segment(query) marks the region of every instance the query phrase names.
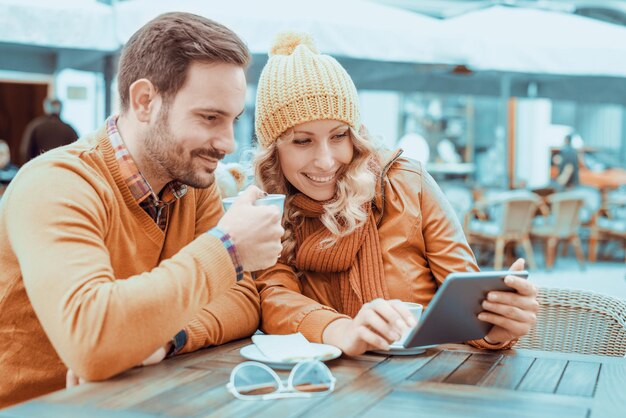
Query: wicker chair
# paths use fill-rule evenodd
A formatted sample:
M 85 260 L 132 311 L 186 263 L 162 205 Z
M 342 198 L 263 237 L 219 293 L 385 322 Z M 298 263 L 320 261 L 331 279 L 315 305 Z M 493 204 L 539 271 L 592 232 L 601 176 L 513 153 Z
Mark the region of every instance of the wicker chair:
M 499 270 L 503 268 L 505 246 L 509 243 L 522 243 L 526 256 L 526 260 L 531 269 L 536 268 L 529 233 L 532 219 L 540 204 L 540 198 L 533 193 L 521 190 L 500 193 L 496 196 L 477 203 L 473 209 L 465 215 L 464 228 L 469 245 L 478 245 L 493 244 L 495 248 L 494 255 L 494 269 Z M 490 220 L 485 214 L 490 212 Z
M 626 356 L 626 301 L 586 291 L 568 289 L 546 288 L 540 288 L 538 298 L 540 305 L 536 326 L 524 337 L 517 343 L 516 348 L 523 348 L 548 351 L 573 352 L 573 353 L 615 356 Z
M 624 260 L 626 263 L 626 199 L 617 199 L 609 199 L 605 207 L 600 209 L 593 217 L 591 221 L 591 233 L 589 241 L 589 261 L 594 262 L 597 260 L 598 242 L 602 240 L 609 240 L 614 239 L 622 241 L 622 245 L 624 249 Z
M 560 241 L 573 244 L 577 260 L 582 268 L 584 268 L 584 256 L 579 235 L 580 220 L 579 213 L 584 204 L 584 200 L 580 193 L 576 191 L 571 191 L 552 194 L 546 198 L 551 207 L 551 212 L 550 216 L 544 217 L 542 224 L 534 225 L 529 233 L 532 240 L 541 240 L 545 242 L 545 263 L 547 269 L 551 269 L 555 262 L 557 251 L 557 247 Z

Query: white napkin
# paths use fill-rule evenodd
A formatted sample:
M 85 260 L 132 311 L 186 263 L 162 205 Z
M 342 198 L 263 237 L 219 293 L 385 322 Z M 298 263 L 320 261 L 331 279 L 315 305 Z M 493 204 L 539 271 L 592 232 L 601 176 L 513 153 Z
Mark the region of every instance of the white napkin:
M 270 360 L 276 362 L 290 362 L 320 358 L 324 357 L 327 353 L 320 351 L 318 346 L 312 344 L 300 333 L 285 335 L 253 335 L 252 340 L 262 354 Z

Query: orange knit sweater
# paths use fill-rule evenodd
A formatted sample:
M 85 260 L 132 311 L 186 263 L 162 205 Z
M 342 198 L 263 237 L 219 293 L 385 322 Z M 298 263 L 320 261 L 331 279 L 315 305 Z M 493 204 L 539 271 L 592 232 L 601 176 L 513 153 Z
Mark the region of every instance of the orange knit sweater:
M 228 253 L 219 240 L 204 232 L 216 225 L 223 212 L 216 186 L 204 190 L 189 188 L 188 193 L 172 205 L 165 234 L 134 200 L 123 180 L 106 132 L 102 129 L 95 134 L 41 156 L 24 166 L 5 193 L 0 204 L 0 408 L 64 387 L 66 369 L 70 368 L 87 380 L 106 379 L 138 364 L 185 327 L 190 337 L 183 352 L 249 335 L 257 328 L 259 319 L 258 294 L 250 276 L 235 285 L 235 271 Z

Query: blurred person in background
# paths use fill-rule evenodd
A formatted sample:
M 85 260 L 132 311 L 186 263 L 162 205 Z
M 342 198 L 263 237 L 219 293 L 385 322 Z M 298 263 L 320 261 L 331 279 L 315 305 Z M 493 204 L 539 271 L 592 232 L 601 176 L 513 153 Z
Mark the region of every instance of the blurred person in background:
M 274 265 L 281 248 L 280 210 L 274 206 L 253 206 L 262 191 L 251 186 L 225 214 L 213 173 L 220 159 L 234 150 L 234 123 L 244 110 L 246 87 L 245 70 L 251 59 L 247 47 L 236 34 L 216 22 L 188 13 L 168 13 L 155 18 L 137 31 L 126 44 L 120 58 L 118 76 L 121 113 L 108 118 L 103 127 L 73 143 L 38 156 L 19 171 L 0 203 L 0 396 L 0 408 L 89 380 L 104 380 L 135 366 L 157 363 L 165 357 L 246 337 L 255 332 L 259 322 L 259 297 L 249 272 Z
M 556 179 L 557 187 L 560 188 L 572 188 L 579 185 L 579 162 L 578 151 L 573 147 L 572 142 L 575 133 L 570 133 L 564 137 L 564 145 L 555 157 L 555 163 L 558 168 L 558 175 Z
M 17 174 L 18 168 L 16 165 L 11 162 L 11 158 L 10 149 L 7 142 L 1 139 L 0 140 L 0 197 L 3 193 L 5 188 L 15 176 Z
M 28 124 L 24 132 L 20 148 L 21 158 L 21 163 L 24 164 L 41 154 L 49 150 L 74 142 L 78 137 L 76 131 L 68 124 L 61 119 L 62 104 L 58 99 L 46 98 L 43 103 L 43 106 L 45 115 L 38 117 Z
M 420 163 L 376 147 L 361 123 L 357 92 L 354 83 L 343 67 L 332 57 L 319 53 L 308 34 L 286 33 L 280 36 L 270 50 L 270 57 L 259 78 L 256 105 L 256 132 L 260 147 L 255 162 L 256 180 L 266 192 L 287 194 L 282 224 L 286 231 L 281 258 L 275 266 L 257 273 L 255 282 L 261 298 L 261 330 L 271 334 L 302 333 L 309 341 L 334 345 L 350 356 L 370 350 L 387 350 L 415 320 L 400 300 L 427 305 L 449 273 L 479 270 L 475 259 L 452 208 L 442 192 Z M 469 342 L 480 349 L 508 349 L 534 325 L 538 306 L 535 288 L 529 281 L 508 275 L 505 281 L 514 292 L 490 292 L 478 318 L 494 325 L 485 338 Z M 522 270 L 525 262 L 521 259 L 513 263 L 512 270 Z
M 18 170 L 18 167 L 12 163 L 10 149 L 8 143 L 4 140 L 0 139 L 0 183 L 7 184 L 14 178 Z

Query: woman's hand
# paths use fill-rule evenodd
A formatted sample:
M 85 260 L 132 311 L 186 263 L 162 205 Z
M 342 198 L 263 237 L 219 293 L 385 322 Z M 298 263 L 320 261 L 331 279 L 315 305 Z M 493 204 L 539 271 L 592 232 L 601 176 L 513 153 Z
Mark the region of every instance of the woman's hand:
M 477 315 L 479 319 L 494 325 L 485 338 L 486 342 L 494 344 L 505 342 L 524 336 L 529 332 L 536 322 L 536 316 L 539 306 L 537 299 L 537 288 L 527 280 L 516 276 L 507 276 L 504 283 L 517 292 L 507 292 L 495 291 L 489 292 L 482 305 L 484 311 Z M 519 259 L 511 266 L 510 271 L 522 271 L 524 267 L 524 259 Z
M 416 325 L 416 319 L 400 300 L 390 300 L 376 299 L 364 305 L 353 319 L 342 318 L 334 321 L 327 326 L 323 334 L 323 343 L 339 347 L 346 355 L 358 355 L 370 350 L 388 350 L 390 343 L 399 339 L 404 331 Z

